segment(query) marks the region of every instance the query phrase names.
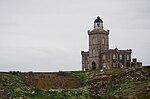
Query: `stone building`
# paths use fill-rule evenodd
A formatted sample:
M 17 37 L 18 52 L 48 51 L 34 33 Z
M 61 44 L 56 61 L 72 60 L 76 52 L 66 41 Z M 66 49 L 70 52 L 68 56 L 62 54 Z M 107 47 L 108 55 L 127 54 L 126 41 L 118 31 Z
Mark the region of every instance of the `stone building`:
M 89 39 L 89 51 L 86 52 L 82 51 L 81 50 L 82 60 L 82 70 L 92 70 L 106 68 L 110 68 L 114 67 L 121 68 L 126 68 L 131 67 L 131 56 L 132 50 L 130 49 L 124 50 L 120 50 L 117 48 L 113 49 L 109 49 L 109 30 L 104 30 L 103 27 L 103 22 L 100 18 L 99 15 L 96 20 L 95 18 L 94 25 L 94 29 L 90 31 L 90 30 L 88 31 Z

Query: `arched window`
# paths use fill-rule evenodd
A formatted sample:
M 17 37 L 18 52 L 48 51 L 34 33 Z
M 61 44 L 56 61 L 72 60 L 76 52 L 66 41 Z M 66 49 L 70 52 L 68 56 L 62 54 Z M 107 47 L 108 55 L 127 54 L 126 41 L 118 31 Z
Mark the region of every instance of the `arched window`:
M 92 44 L 96 44 L 96 38 L 94 36 L 92 39 Z
M 122 60 L 122 54 L 119 54 L 119 59 Z
M 96 56 L 96 50 L 94 48 L 92 51 L 93 56 Z
M 114 53 L 113 55 L 113 59 L 115 60 L 116 59 L 116 55 Z
M 102 56 L 102 60 L 106 60 L 106 54 L 103 54 Z
M 127 54 L 127 60 L 131 59 L 130 58 L 129 54 L 128 56 Z
M 100 23 L 97 23 L 97 26 L 100 27 Z
M 105 38 L 103 36 L 102 40 L 102 44 L 105 44 Z

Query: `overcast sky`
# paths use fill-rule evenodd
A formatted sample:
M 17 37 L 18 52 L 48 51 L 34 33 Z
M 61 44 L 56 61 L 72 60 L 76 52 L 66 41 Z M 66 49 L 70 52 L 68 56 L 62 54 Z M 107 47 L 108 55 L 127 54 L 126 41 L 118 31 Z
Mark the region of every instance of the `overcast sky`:
M 104 22 L 104 29 L 110 30 L 110 48 L 114 48 L 125 49 L 131 48 L 133 50 L 132 57 L 137 57 L 139 61 L 142 61 L 144 65 L 150 64 L 150 12 L 149 14 L 150 6 L 150 0 L 0 0 L 0 71 L 10 71 L 14 70 L 25 71 L 52 71 L 75 70 L 81 70 L 81 50 L 88 51 L 88 36 L 87 31 L 93 29 L 93 22 L 98 15 Z

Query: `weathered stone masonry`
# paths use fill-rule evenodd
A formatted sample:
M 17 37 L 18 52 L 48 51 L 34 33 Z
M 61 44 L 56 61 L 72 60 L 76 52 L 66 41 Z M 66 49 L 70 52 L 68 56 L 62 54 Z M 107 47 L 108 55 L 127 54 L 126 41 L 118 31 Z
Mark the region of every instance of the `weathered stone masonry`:
M 89 51 L 86 52 L 82 51 L 81 50 L 82 60 L 82 70 L 92 70 L 106 68 L 113 68 L 111 67 L 120 68 L 127 68 L 132 66 L 136 64 L 137 67 L 137 63 L 139 67 L 143 65 L 142 64 L 141 62 L 134 61 L 134 63 L 131 63 L 131 56 L 132 50 L 130 49 L 125 50 L 121 50 L 117 48 L 113 49 L 109 49 L 109 36 L 110 32 L 108 29 L 107 31 L 103 29 L 103 22 L 98 16 L 97 18 L 94 22 L 94 28 L 91 32 L 90 30 L 88 31 L 89 39 Z

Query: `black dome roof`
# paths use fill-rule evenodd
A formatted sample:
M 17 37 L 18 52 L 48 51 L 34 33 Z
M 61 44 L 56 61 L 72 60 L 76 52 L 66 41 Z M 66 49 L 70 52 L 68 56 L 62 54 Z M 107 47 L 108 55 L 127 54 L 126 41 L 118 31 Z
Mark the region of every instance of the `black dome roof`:
M 101 22 L 99 23 L 103 23 L 103 22 L 98 15 L 97 19 L 95 19 L 94 23 Z

